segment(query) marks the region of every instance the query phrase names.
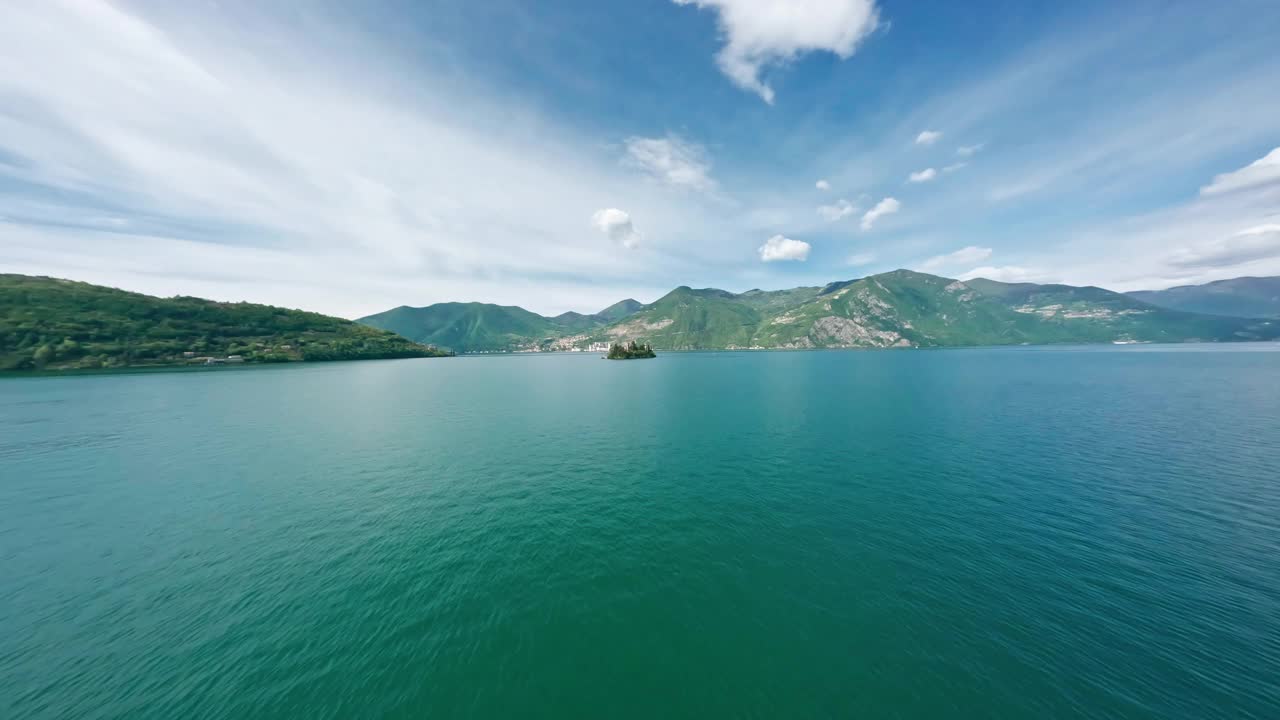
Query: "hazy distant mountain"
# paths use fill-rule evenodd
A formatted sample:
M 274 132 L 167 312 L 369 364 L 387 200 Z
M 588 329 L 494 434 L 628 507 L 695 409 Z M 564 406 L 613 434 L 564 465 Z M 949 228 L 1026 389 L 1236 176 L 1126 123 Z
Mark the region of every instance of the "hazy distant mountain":
M 779 291 L 753 290 L 741 293 L 681 286 L 647 306 L 629 300 L 619 304 L 626 314 L 613 321 L 606 318 L 615 307 L 592 316 L 570 313 L 551 319 L 518 309 L 478 304 L 443 304 L 420 308 L 400 308 L 361 320 L 421 341 L 459 350 L 567 349 L 593 342 L 639 340 L 661 349 L 910 347 L 1062 343 L 1229 341 L 1273 339 L 1280 336 L 1280 322 L 1197 314 L 1156 307 L 1133 297 L 1095 287 L 1003 283 L 981 279 L 966 282 L 903 270 L 863 278 Z
M 1139 291 L 1127 293 L 1132 297 L 1162 307 L 1193 312 L 1241 317 L 1280 318 L 1280 277 L 1242 277 L 1199 285 L 1180 286 L 1158 291 Z

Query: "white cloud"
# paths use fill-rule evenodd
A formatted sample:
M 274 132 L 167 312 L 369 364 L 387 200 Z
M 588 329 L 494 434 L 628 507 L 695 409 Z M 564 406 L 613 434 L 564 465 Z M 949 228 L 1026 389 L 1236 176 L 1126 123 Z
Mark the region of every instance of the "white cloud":
M 933 272 L 941 269 L 980 262 L 990 257 L 993 251 L 989 248 L 974 246 L 967 246 L 951 253 L 931 257 L 920 264 L 917 269 L 924 272 Z
M 815 184 L 815 188 L 822 191 L 829 191 L 831 187 L 830 183 L 824 179 L 819 179 Z
M 1043 270 L 1026 267 L 1009 265 L 1011 266 L 989 266 L 977 267 L 959 275 L 958 280 L 971 280 L 977 278 L 983 278 L 1000 282 L 1013 283 L 1036 282 L 1044 282 L 1050 278 Z
M 834 204 L 820 206 L 817 210 L 818 214 L 824 219 L 829 222 L 835 222 L 858 211 L 859 208 L 846 199 L 838 199 Z
M 1018 262 L 998 275 L 989 268 L 978 268 L 959 277 L 982 276 L 1011 281 L 1058 282 L 1075 285 L 1095 285 L 1118 291 L 1157 289 L 1178 285 L 1198 284 L 1232 277 L 1280 275 L 1280 183 L 1234 192 L 1196 197 L 1185 203 L 1147 213 L 1100 221 L 1084 226 L 1051 233 L 1042 247 L 1020 246 Z
M 758 250 L 762 262 L 787 261 L 804 261 L 808 257 L 811 247 L 809 243 L 788 238 L 781 235 L 773 235 Z
M 637 248 L 641 240 L 641 235 L 635 228 L 629 214 L 622 210 L 614 208 L 597 210 L 592 217 L 592 225 L 605 234 L 613 241 L 628 249 Z
M 915 144 L 928 146 L 933 144 L 939 140 L 942 136 L 942 131 L 926 130 L 919 133 L 915 140 Z
M 1217 175 L 1210 184 L 1200 189 L 1200 195 L 1211 195 L 1230 192 L 1272 183 L 1280 182 L 1280 146 L 1270 151 L 1267 155 L 1236 171 Z
M 956 154 L 962 157 L 969 157 L 981 150 L 984 146 L 984 144 L 975 144 L 977 145 L 961 146 L 957 147 Z
M 958 162 L 944 167 L 942 170 L 943 173 L 950 173 L 966 167 L 968 163 L 966 162 Z
M 600 137 L 585 136 L 503 93 L 476 86 L 462 92 L 429 72 L 412 72 L 374 36 L 358 32 L 342 4 L 308 13 L 316 33 L 302 33 L 263 6 L 266 21 L 252 33 L 205 3 L 189 3 L 173 14 L 152 4 L 121 6 L 92 2 L 50 2 L 0 9 L 0 181 L 7 187 L 0 195 L 0 270 L 72 277 L 143 292 L 271 303 L 352 317 L 399 305 L 454 300 L 518 303 L 539 311 L 591 310 L 740 254 L 742 227 L 704 208 L 699 198 L 673 194 L 623 169 Z M 628 211 L 645 222 L 645 256 L 619 253 L 582 225 L 594 210 L 610 206 L 625 197 Z M 678 166 L 690 153 L 672 152 L 667 174 L 672 181 L 707 187 L 706 161 Z M 331 40 L 354 51 L 337 58 L 330 51 Z M 360 143 L 333 142 L 360 135 Z M 39 64 L 40 73 L 18 72 Z
M 716 57 L 720 69 L 739 87 L 756 93 L 768 103 L 773 104 L 774 91 L 760 76 L 765 68 L 784 64 L 809 51 L 829 51 L 844 60 L 852 56 L 861 41 L 878 27 L 878 11 L 875 0 L 673 0 L 677 4 L 708 8 L 717 12 L 725 44 Z
M 706 149 L 696 143 L 686 141 L 675 135 L 669 135 L 664 138 L 628 137 L 625 142 L 628 163 L 642 170 L 656 179 L 673 186 L 684 187 L 700 191 L 709 191 L 715 189 L 715 182 L 710 176 L 710 163 Z
M 846 264 L 853 267 L 860 267 L 869 265 L 877 260 L 877 254 L 873 252 L 863 252 L 850 255 L 846 260 Z
M 938 173 L 934 168 L 931 167 L 924 170 L 910 173 L 908 180 L 911 183 L 922 183 L 930 181 L 936 178 Z
M 900 202 L 891 197 L 886 197 L 863 215 L 861 222 L 861 228 L 865 231 L 871 229 L 876 221 L 881 217 L 898 212 L 901 206 Z
M 1254 261 L 1280 257 L 1280 224 L 1265 224 L 1246 229 L 1229 236 L 1175 249 L 1168 257 L 1169 264 L 1181 268 L 1207 268 L 1230 267 Z

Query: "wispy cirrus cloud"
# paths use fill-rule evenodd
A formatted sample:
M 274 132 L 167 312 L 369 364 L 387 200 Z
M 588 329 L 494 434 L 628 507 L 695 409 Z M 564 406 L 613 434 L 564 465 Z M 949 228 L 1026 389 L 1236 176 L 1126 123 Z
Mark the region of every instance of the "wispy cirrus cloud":
M 871 209 L 864 214 L 861 221 L 861 227 L 863 231 L 871 230 L 875 223 L 882 217 L 896 213 L 901 209 L 901 203 L 893 197 L 886 197 L 880 201 Z
M 1263 157 L 1240 169 L 1215 176 L 1211 182 L 1200 189 L 1200 195 L 1214 195 L 1274 183 L 1280 183 L 1280 147 L 1276 147 Z
M 352 317 L 400 304 L 465 299 L 528 303 L 549 311 L 608 305 L 621 292 L 639 294 L 668 284 L 651 278 L 658 268 L 699 263 L 698 254 L 713 254 L 717 237 L 734 235 L 722 220 L 617 166 L 616 158 L 502 97 L 473 92 L 457 97 L 414 74 L 389 72 L 377 52 L 343 54 L 340 67 L 318 38 L 265 20 L 250 35 L 224 24 L 226 16 L 194 4 L 160 22 L 135 10 L 88 0 L 11 5 L 0 10 L 0 178 L 7 186 L 0 198 L 0 266 L 10 271 L 70 276 L 140 291 L 276 303 Z M 662 240 L 644 255 L 616 253 L 581 220 L 623 196 Z M 713 187 L 706 158 L 673 137 L 631 146 L 666 183 L 695 188 Z M 350 32 L 348 22 L 316 12 L 311 19 L 327 38 L 341 37 L 350 48 L 377 41 Z M 281 47 L 310 63 L 303 74 L 278 61 Z M 385 92 L 395 77 L 416 77 L 414 92 Z M 705 242 L 691 249 L 673 245 L 686 232 Z M 252 268 L 285 268 L 289 271 L 259 275 Z
M 919 264 L 916 268 L 923 272 L 934 272 L 948 268 L 953 268 L 958 266 L 971 265 L 985 260 L 991 256 L 993 252 L 992 248 L 973 246 L 967 246 L 953 252 L 931 257 Z
M 1225 237 L 1216 238 L 1174 249 L 1168 256 L 1168 262 L 1176 267 L 1204 269 L 1236 266 L 1253 261 L 1280 258 L 1280 224 L 1271 223 L 1244 229 Z
M 943 133 L 939 131 L 931 130 L 923 130 L 915 137 L 915 144 L 920 145 L 928 146 L 934 144 L 942 137 Z
M 878 255 L 874 252 L 861 252 L 850 255 L 846 260 L 846 264 L 852 267 L 864 267 L 876 262 Z
M 859 208 L 848 200 L 841 198 L 834 203 L 827 205 L 820 206 L 817 211 L 822 218 L 828 222 L 836 222 L 848 216 L 855 214 Z
M 708 151 L 699 144 L 684 139 L 677 135 L 671 134 L 661 138 L 629 137 L 625 141 L 627 163 L 641 170 L 653 178 L 671 186 L 701 191 L 711 191 L 717 187 L 710 174 L 711 166 Z
M 979 278 L 1009 283 L 1022 283 L 1029 282 L 1036 283 L 1052 281 L 1055 277 L 1038 268 L 1009 265 L 1007 266 L 983 266 L 974 268 L 959 275 L 957 279 L 964 281 Z

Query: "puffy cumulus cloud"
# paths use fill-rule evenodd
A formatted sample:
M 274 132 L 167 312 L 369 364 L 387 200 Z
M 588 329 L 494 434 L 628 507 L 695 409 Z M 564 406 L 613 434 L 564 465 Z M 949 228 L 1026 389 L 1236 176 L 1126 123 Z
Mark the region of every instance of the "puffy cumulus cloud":
M 930 167 L 918 172 L 913 172 L 909 174 L 908 182 L 913 183 L 921 183 L 928 182 L 936 178 L 938 174 L 935 168 Z
M 625 140 L 626 162 L 658 180 L 669 185 L 701 191 L 713 191 L 716 185 L 710 174 L 711 165 L 706 149 L 699 144 L 687 141 L 674 134 L 661 138 L 630 137 Z
M 815 184 L 815 188 L 822 191 L 829 191 L 831 187 L 830 183 L 824 179 L 819 179 Z
M 870 230 L 878 219 L 884 216 L 896 213 L 900 210 L 901 206 L 900 202 L 892 197 L 886 197 L 876 204 L 872 209 L 867 211 L 863 216 L 861 222 L 861 228 L 865 231 Z
M 977 145 L 959 146 L 956 150 L 956 154 L 962 157 L 969 157 L 981 150 L 985 146 L 982 144 L 975 144 Z
M 850 255 L 846 260 L 846 264 L 852 267 L 861 267 L 869 265 L 877 260 L 877 255 L 873 252 L 862 252 Z
M 592 225 L 624 248 L 631 249 L 637 248 L 641 240 L 641 235 L 635 228 L 630 215 L 625 211 L 614 208 L 607 208 L 596 211 L 591 218 Z
M 915 140 L 915 144 L 928 146 L 933 144 L 939 140 L 942 136 L 942 132 L 931 130 L 924 130 L 918 134 Z
M 1210 184 L 1200 188 L 1200 195 L 1205 196 L 1231 192 L 1273 183 L 1280 182 L 1280 147 L 1277 147 L 1263 157 L 1244 167 L 1232 172 L 1216 175 Z
M 787 63 L 805 52 L 828 51 L 845 60 L 853 55 L 860 42 L 875 30 L 880 22 L 875 0 L 672 0 L 677 4 L 709 9 L 718 13 L 720 27 L 726 43 L 717 56 L 717 62 L 722 72 L 741 88 L 754 92 L 771 105 L 774 100 L 774 90 L 759 77 L 768 66 Z
M 781 235 L 773 235 L 758 250 L 762 262 L 787 261 L 806 261 L 811 248 L 809 243 L 788 238 Z
M 1177 248 L 1168 256 L 1168 264 L 1175 267 L 1204 269 L 1229 267 L 1259 260 L 1280 257 L 1280 224 L 1265 224 L 1243 230 L 1227 237 L 1211 240 L 1200 244 Z
M 818 207 L 817 212 L 823 219 L 829 222 L 835 222 L 855 213 L 858 211 L 858 207 L 846 199 L 842 198 L 831 204 Z
M 990 257 L 993 251 L 989 248 L 974 246 L 967 246 L 953 252 L 932 257 L 919 264 L 917 269 L 924 272 L 933 272 L 941 269 L 980 262 Z

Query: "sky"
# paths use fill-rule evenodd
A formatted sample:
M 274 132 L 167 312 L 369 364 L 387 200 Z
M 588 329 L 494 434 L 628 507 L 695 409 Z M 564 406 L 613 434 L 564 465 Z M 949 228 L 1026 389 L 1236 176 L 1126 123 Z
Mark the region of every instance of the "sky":
M 904 267 L 950 277 L 1098 285 L 1121 291 L 1280 272 L 1280 5 L 1271 0 L 1093 2 L 846 0 L 436 0 L 428 2 L 41 1 L 0 3 L 0 271 L 77 279 L 162 296 L 179 294 L 302 308 L 352 318 L 399 306 L 463 300 L 519 305 L 541 313 L 593 312 L 628 296 L 648 303 L 680 284 L 740 291 L 818 285 Z

